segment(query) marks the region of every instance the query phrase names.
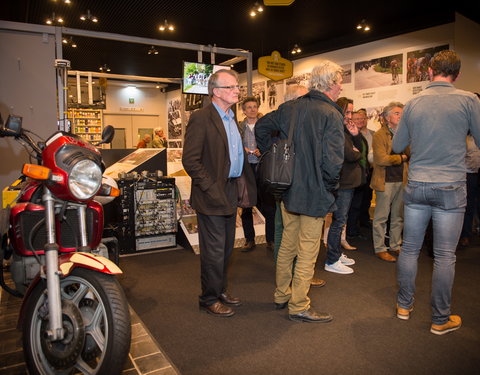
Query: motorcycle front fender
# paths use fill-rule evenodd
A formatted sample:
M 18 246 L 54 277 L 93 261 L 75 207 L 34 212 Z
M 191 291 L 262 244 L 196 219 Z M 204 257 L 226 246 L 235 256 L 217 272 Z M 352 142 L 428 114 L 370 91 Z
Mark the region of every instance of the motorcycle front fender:
M 59 256 L 59 269 L 62 273 L 62 277 L 68 276 L 74 268 L 79 267 L 85 268 L 112 275 L 122 274 L 121 270 L 115 263 L 104 257 L 90 253 L 80 252 L 74 252 L 72 253 L 64 253 Z
M 67 276 L 77 267 L 85 268 L 112 275 L 116 275 L 124 273 L 115 263 L 104 257 L 88 253 L 80 252 L 75 252 L 73 253 L 66 253 L 59 255 L 59 268 L 62 278 Z M 42 279 L 40 272 L 30 284 L 23 298 L 16 327 L 21 330 L 24 320 L 25 314 L 25 306 L 31 292 Z

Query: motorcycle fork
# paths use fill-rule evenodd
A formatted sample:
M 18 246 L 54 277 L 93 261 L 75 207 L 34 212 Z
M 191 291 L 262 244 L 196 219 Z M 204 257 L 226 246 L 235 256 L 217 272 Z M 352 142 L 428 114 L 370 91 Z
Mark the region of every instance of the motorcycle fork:
M 62 319 L 62 307 L 60 285 L 60 272 L 58 268 L 58 260 L 59 246 L 56 241 L 55 228 L 55 201 L 51 193 L 46 186 L 44 188 L 43 199 L 45 206 L 47 243 L 45 246 L 45 275 L 47 282 L 48 303 L 49 323 L 49 330 L 46 332 L 50 340 L 54 341 L 63 339 L 65 333 L 63 328 Z

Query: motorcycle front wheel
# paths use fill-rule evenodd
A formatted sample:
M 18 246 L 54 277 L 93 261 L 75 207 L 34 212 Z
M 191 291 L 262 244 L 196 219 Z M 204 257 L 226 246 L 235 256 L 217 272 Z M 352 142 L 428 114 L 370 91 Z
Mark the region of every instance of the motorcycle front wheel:
M 48 318 L 48 294 L 45 281 L 40 282 L 31 293 L 26 303 L 26 312 L 23 327 L 23 346 L 26 364 L 30 374 L 52 375 L 57 374 L 120 374 L 129 352 L 131 335 L 130 315 L 126 298 L 117 280 L 113 276 L 82 268 L 75 268 L 70 275 L 60 280 L 62 305 L 62 320 L 65 333 L 63 340 L 51 341 L 45 332 L 49 329 Z

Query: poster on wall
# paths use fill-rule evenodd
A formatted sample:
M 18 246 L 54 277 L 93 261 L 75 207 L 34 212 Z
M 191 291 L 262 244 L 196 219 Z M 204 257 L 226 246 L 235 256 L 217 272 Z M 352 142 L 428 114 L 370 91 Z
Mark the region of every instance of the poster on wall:
M 341 65 L 341 67 L 343 69 L 343 73 L 342 75 L 343 81 L 342 81 L 344 85 L 352 83 L 352 65 L 350 64 L 345 64 Z
M 397 85 L 402 83 L 402 74 L 403 54 L 398 54 L 396 55 L 386 56 L 365 61 L 355 62 L 355 90 L 359 90 L 375 88 L 386 86 Z
M 436 53 L 443 50 L 449 49 L 449 45 L 448 44 L 444 45 L 412 51 L 407 53 L 407 82 L 409 83 L 425 81 L 429 81 L 428 71 L 428 67 L 430 60 L 433 56 Z
M 175 139 L 182 138 L 182 132 L 181 107 L 181 98 L 177 98 L 168 101 L 168 107 L 167 111 L 168 121 L 167 119 L 168 127 L 168 139 Z
M 306 87 L 308 87 L 311 76 L 311 72 L 307 72 L 307 73 L 300 74 L 292 76 L 292 77 L 285 80 L 285 84 L 286 86 L 293 85 L 302 85 Z

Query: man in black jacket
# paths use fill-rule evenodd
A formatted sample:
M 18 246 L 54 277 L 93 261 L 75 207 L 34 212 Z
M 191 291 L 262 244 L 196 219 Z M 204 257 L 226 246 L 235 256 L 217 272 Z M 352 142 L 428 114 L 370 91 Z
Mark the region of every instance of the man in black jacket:
M 282 198 L 281 206 L 284 230 L 276 264 L 276 288 L 274 296 L 276 309 L 289 308 L 289 319 L 296 321 L 317 322 L 327 322 L 333 320 L 329 313 L 318 313 L 311 308 L 308 294 L 320 245 L 324 216 L 331 211 L 335 201 L 334 194 L 338 184 L 339 173 L 343 162 L 343 146 L 344 142 L 342 113 L 335 101 L 338 97 L 342 86 L 342 67 L 330 61 L 324 60 L 312 70 L 308 93 L 297 99 L 285 103 L 276 111 L 270 113 L 258 120 L 255 129 L 257 146 L 262 153 L 269 149 L 272 142 L 272 131 L 280 132 L 280 138 L 287 138 L 290 124 L 295 120 L 295 129 L 293 139 L 295 151 L 295 164 L 292 185 Z M 292 272 L 294 259 L 297 260 Z

